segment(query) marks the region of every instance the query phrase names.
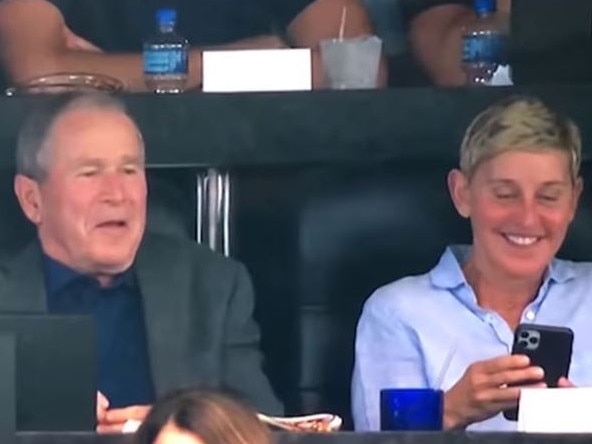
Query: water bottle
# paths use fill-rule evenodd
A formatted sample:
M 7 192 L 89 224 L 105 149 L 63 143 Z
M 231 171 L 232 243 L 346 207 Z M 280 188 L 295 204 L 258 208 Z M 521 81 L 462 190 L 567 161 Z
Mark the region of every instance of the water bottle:
M 188 41 L 175 32 L 177 14 L 175 9 L 159 9 L 156 14 L 157 33 L 148 39 L 143 46 L 143 66 L 145 83 L 149 89 L 157 93 L 178 93 L 183 92 L 187 81 L 188 71 Z
M 506 17 L 496 13 L 496 0 L 474 0 L 474 10 L 477 18 L 464 28 L 462 38 L 462 62 L 468 85 L 474 85 L 511 84 L 509 70 L 507 62 L 507 45 L 509 25 Z M 494 76 L 499 77 L 496 83 Z

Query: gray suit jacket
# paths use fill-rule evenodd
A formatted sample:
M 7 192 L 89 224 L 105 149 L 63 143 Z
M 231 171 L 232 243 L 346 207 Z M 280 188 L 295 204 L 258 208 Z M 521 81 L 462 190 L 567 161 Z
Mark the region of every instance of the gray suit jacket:
M 223 387 L 239 392 L 259 410 L 268 413 L 282 413 L 282 408 L 261 368 L 261 355 L 259 351 L 259 330 L 252 317 L 254 302 L 252 286 L 248 274 L 242 265 L 193 242 L 147 233 L 139 249 L 134 266 L 143 301 L 151 370 L 156 391 L 160 395 L 174 389 L 199 386 L 216 388 Z M 11 260 L 0 265 L 0 312 L 47 312 L 47 303 L 42 266 L 42 257 L 39 245 L 35 242 Z

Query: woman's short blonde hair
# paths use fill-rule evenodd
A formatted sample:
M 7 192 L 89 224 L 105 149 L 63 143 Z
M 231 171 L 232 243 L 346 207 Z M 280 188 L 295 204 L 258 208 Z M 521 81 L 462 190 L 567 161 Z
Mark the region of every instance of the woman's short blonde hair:
M 538 151 L 556 150 L 566 153 L 570 161 L 570 172 L 573 180 L 578 179 L 581 160 L 581 139 L 579 129 L 572 120 L 547 106 L 544 102 L 537 98 L 525 96 L 514 96 L 500 101 L 487 108 L 474 118 L 465 133 L 460 150 L 460 169 L 470 181 L 479 166 L 485 161 L 503 152 L 515 150 Z

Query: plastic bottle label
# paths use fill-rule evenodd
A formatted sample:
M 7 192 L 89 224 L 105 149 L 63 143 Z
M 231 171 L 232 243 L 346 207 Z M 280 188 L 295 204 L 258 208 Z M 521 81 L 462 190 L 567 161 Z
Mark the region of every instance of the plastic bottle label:
M 187 55 L 186 51 L 179 49 L 172 49 L 156 50 L 145 50 L 143 60 L 145 73 L 154 75 L 165 74 L 180 74 L 184 75 L 188 73 Z
M 475 34 L 463 36 L 462 53 L 462 59 L 464 63 L 487 63 L 502 64 L 506 63 L 505 44 L 505 40 L 500 34 Z

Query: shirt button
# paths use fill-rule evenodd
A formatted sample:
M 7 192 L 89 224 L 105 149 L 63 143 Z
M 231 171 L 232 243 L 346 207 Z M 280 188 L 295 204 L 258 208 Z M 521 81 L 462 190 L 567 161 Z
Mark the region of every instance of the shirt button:
M 530 310 L 526 312 L 525 316 L 526 320 L 531 321 L 533 321 L 535 318 L 536 317 L 534 312 Z

